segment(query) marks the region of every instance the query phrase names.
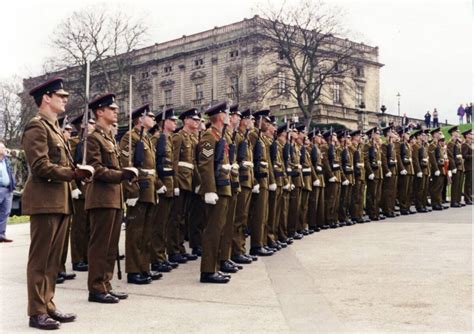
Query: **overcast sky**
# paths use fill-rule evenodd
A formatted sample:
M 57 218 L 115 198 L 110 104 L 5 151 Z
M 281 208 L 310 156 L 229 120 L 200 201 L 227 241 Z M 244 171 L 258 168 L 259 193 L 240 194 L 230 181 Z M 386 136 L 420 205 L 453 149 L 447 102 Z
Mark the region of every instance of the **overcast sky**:
M 474 76 L 472 65 L 473 27 L 473 13 L 472 2 L 468 0 L 327 0 L 342 9 L 344 21 L 349 29 L 354 31 L 355 40 L 379 47 L 380 60 L 385 66 L 381 69 L 380 102 L 388 107 L 388 112 L 397 113 L 397 92 L 401 94 L 401 112 L 421 118 L 427 110 L 439 109 L 441 120 L 457 121 L 456 112 L 458 105 L 472 101 Z M 25 77 L 40 74 L 43 61 L 54 54 L 50 42 L 56 26 L 75 11 L 100 2 L 89 0 L 17 0 L 13 1 L 3 1 L 0 14 L 0 30 L 2 46 L 0 57 L 0 79 L 16 76 Z M 110 0 L 101 2 L 108 6 L 120 7 L 129 13 L 148 18 L 150 31 L 147 44 L 161 42 L 242 20 L 255 14 L 258 6 L 264 6 L 267 0 L 164 0 L 156 1 L 134 0 L 114 1 Z M 269 0 L 277 3 L 281 0 Z

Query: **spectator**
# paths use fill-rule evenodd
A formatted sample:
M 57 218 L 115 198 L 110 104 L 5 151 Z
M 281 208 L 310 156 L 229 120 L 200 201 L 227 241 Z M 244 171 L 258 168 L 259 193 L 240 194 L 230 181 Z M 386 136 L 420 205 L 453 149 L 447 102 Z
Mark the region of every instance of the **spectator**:
M 459 124 L 463 124 L 463 120 L 465 112 L 465 108 L 464 110 L 462 103 L 457 110 L 457 114 L 459 117 Z
M 0 242 L 10 242 L 14 241 L 5 237 L 7 221 L 11 211 L 13 196 L 13 191 L 15 187 L 15 182 L 9 158 L 7 156 L 7 149 L 4 143 L 0 141 Z
M 431 115 L 429 111 L 430 110 L 428 110 L 425 115 L 424 117 L 425 123 L 426 128 L 430 128 L 431 122 Z
M 404 113 L 402 119 L 402 125 L 404 126 L 408 126 L 409 122 L 409 120 L 407 116 L 406 117 L 406 113 Z
M 439 116 L 438 112 L 436 108 L 434 108 L 432 116 L 433 118 L 433 128 L 435 128 L 439 127 Z
M 469 105 L 466 103 L 465 113 L 466 115 L 466 121 L 467 123 L 471 123 L 472 117 L 472 101 Z

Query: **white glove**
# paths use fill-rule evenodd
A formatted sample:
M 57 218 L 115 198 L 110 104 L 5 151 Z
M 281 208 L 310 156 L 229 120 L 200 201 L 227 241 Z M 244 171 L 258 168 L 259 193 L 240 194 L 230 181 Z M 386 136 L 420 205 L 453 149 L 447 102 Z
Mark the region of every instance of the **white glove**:
M 231 168 L 233 169 L 231 170 L 238 171 L 239 169 L 239 164 L 235 163 L 233 163 Z
M 408 170 L 404 169 L 400 171 L 400 175 L 407 175 L 407 171 Z
M 139 198 L 130 198 L 132 199 L 127 199 L 126 201 L 126 205 L 130 207 L 134 207 L 136 204 Z
M 313 182 L 313 186 L 319 187 L 320 186 L 320 182 L 319 179 L 317 179 Z
M 201 185 L 199 185 L 195 187 L 195 193 L 198 194 L 200 189 Z
M 346 180 L 342 182 L 342 185 L 345 186 L 349 185 L 350 181 L 349 183 L 349 180 Z
M 457 168 L 456 168 L 452 170 L 452 173 L 453 175 L 457 173 Z
M 283 186 L 283 190 L 285 190 L 289 191 L 291 187 L 291 184 L 285 184 L 287 185 Z
M 166 186 L 163 185 L 160 189 L 157 190 L 157 194 L 165 194 L 167 190 Z
M 259 194 L 260 185 L 258 184 L 257 184 L 253 187 L 252 192 L 252 193 Z
M 368 179 L 370 180 L 374 180 L 375 176 L 374 173 L 372 173 L 368 175 Z
M 79 199 L 79 196 L 83 193 L 77 188 L 73 190 L 72 190 L 71 194 L 73 199 Z
M 215 205 L 217 202 L 219 198 L 217 194 L 213 192 L 209 193 L 205 193 L 204 198 L 206 204 L 208 204 Z
M 332 183 L 336 182 L 337 178 L 334 176 L 330 178 L 329 179 L 328 181 Z
M 268 189 L 270 190 L 268 191 L 276 191 L 277 187 L 277 184 L 275 183 L 271 184 L 270 184 Z
M 174 196 L 178 197 L 180 194 L 180 189 L 178 188 L 174 188 Z
M 390 178 L 392 177 L 392 174 L 389 170 L 389 172 L 385 174 L 385 177 Z
M 291 190 L 292 192 L 295 188 L 295 185 L 293 184 L 291 184 Z
M 422 172 L 419 172 L 415 175 L 419 178 L 422 178 L 423 174 Z
M 452 173 L 450 169 L 448 172 L 448 176 L 451 178 L 452 177 Z
M 435 176 L 439 176 L 440 175 L 440 171 L 438 170 L 436 170 L 434 174 Z
M 297 169 L 300 170 L 302 169 L 302 165 L 301 164 L 297 164 Z

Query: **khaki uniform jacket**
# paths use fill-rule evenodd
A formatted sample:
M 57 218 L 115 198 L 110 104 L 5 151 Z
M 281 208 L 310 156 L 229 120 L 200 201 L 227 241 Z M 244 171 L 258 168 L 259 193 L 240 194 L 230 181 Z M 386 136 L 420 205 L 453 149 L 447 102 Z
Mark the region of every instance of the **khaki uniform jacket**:
M 324 173 L 323 167 L 324 161 L 323 153 L 320 149 L 317 144 L 312 144 L 310 148 L 310 152 L 311 152 L 316 149 L 316 166 L 313 166 L 313 169 L 316 176 L 315 180 L 319 180 L 319 186 L 317 187 L 325 188 Z
M 92 166 L 95 170 L 93 181 L 90 185 L 86 193 L 85 206 L 86 210 L 97 208 L 106 208 L 123 209 L 123 192 L 121 183 L 122 179 L 122 174 L 118 148 L 111 132 L 104 129 L 97 124 L 95 129 L 92 133 L 88 135 L 87 142 L 87 151 L 86 156 L 87 164 Z
M 271 156 L 271 148 L 274 141 L 275 140 L 271 137 L 267 135 L 263 135 L 262 140 L 264 141 L 267 154 L 269 162 L 269 185 L 272 184 L 277 184 L 277 186 L 282 185 L 277 182 L 277 177 L 275 174 L 275 168 L 279 170 L 281 168 L 281 164 L 279 163 L 277 159 L 273 163 Z M 280 175 L 278 178 L 281 178 L 281 174 L 277 174 Z M 278 148 L 277 150 L 277 158 L 278 156 Z M 275 163 L 276 165 L 273 164 Z M 281 179 L 280 182 L 281 184 Z
M 354 170 L 354 166 L 353 155 L 350 150 L 351 145 L 347 145 L 347 148 L 342 147 L 340 148 L 341 154 L 340 153 L 341 159 L 341 166 L 343 177 L 343 181 L 344 179 L 348 180 L 351 185 L 355 184 Z M 343 155 L 346 155 L 345 159 L 347 159 L 347 160 L 344 165 L 344 162 Z
M 199 186 L 201 185 L 201 179 L 200 175 L 198 171 L 198 151 L 201 132 L 198 133 L 200 134 L 193 134 L 192 133 L 191 138 L 193 142 L 193 146 L 195 147 L 195 151 L 194 156 L 195 157 L 194 162 L 193 183 L 192 189 L 194 190 Z
M 382 168 L 384 175 L 388 173 L 389 171 L 392 173 L 392 177 L 396 176 L 397 174 L 397 166 L 398 160 L 396 152 L 395 144 L 393 143 L 383 143 L 381 147 L 381 152 Z
M 255 161 L 255 155 L 254 158 L 254 174 L 256 181 L 260 186 L 260 189 L 268 189 L 269 181 L 269 160 L 268 151 L 265 144 L 262 139 L 262 156 L 260 162 Z M 249 133 L 249 140 L 253 149 L 254 149 L 256 144 L 258 140 L 258 130 L 254 130 Z
M 438 170 L 440 171 L 440 175 L 446 175 L 444 166 L 445 164 L 444 156 L 446 153 L 444 147 L 440 145 L 437 141 L 433 141 L 429 146 L 429 156 L 431 175 L 435 175 L 433 174 Z
M 342 173 L 341 160 L 341 152 L 339 146 L 331 144 L 332 145 L 324 145 L 323 153 L 328 163 L 324 171 L 327 180 L 333 176 L 337 178 L 336 182 L 339 183 L 345 180 L 345 178 Z
M 149 135 L 144 131 L 142 138 L 144 145 L 144 158 L 143 165 L 140 167 L 134 166 L 139 169 L 139 175 L 138 182 L 131 183 L 127 181 L 123 181 L 124 193 L 125 198 L 139 198 L 139 202 L 156 204 L 157 202 L 155 187 L 156 164 L 155 159 L 155 150 L 153 144 Z M 121 166 L 129 167 L 129 131 L 121 138 L 120 145 L 120 156 Z M 133 164 L 133 158 L 135 154 L 136 143 L 140 140 L 140 129 L 134 128 L 131 133 L 132 145 L 131 155 Z M 144 189 L 140 189 L 139 183 L 143 185 Z
M 415 175 L 419 173 L 420 171 L 425 175 L 429 175 L 430 171 L 429 166 L 429 154 L 427 145 L 423 145 L 417 142 L 416 141 L 413 145 L 412 155 L 413 157 L 414 173 Z
M 376 179 L 383 179 L 382 163 L 381 158 L 381 152 L 379 147 L 375 144 L 370 141 L 369 143 L 365 144 L 364 149 L 364 165 L 366 172 L 366 177 L 373 173 Z M 372 151 L 375 156 L 371 157 L 371 151 Z
M 363 151 L 362 146 L 361 144 L 357 144 L 353 143 L 348 147 L 349 151 L 352 156 L 352 159 L 354 167 L 354 175 L 355 179 L 360 179 L 365 180 L 365 176 L 366 176 L 365 172 L 364 155 Z
M 470 144 L 466 142 L 465 141 L 462 145 L 461 149 L 463 158 L 464 160 L 464 167 L 465 171 L 472 171 L 473 166 L 472 165 L 472 158 L 473 148 L 472 144 Z
M 163 135 L 166 140 L 166 143 L 164 155 L 163 157 L 159 157 L 157 153 L 155 153 L 155 157 L 157 165 L 160 164 L 162 171 L 157 170 L 156 182 L 155 187 L 158 191 L 164 184 L 167 189 L 166 193 L 159 196 L 168 197 L 173 197 L 175 184 L 174 183 L 174 169 L 178 163 L 174 161 L 173 145 L 171 135 L 162 134 L 160 137 L 154 136 L 151 139 L 156 152 L 156 149 L 159 142 Z
M 197 171 L 193 168 L 196 164 L 195 157 L 197 143 L 193 138 L 193 134 L 190 134 L 183 129 L 172 136 L 172 141 L 174 158 L 173 161 L 176 165 L 174 169 L 175 172 L 174 177 L 174 187 L 177 188 L 188 191 L 193 191 L 193 181 L 194 175 Z
M 322 158 L 323 170 L 323 174 L 326 180 L 331 179 L 334 175 L 329 160 L 329 145 L 327 144 L 323 144 L 320 148 Z
M 74 172 L 72 164 L 72 157 L 68 143 L 65 140 L 60 129 L 55 121 L 40 113 L 33 117 L 26 126 L 22 137 L 22 144 L 30 170 L 25 186 L 22 197 L 22 213 L 28 215 L 54 213 L 57 214 L 71 214 L 73 210 L 70 181 L 74 179 Z
M 239 174 L 240 186 L 245 188 L 252 189 L 255 183 L 253 165 L 253 153 L 251 144 L 246 136 L 245 132 L 243 132 L 239 129 L 237 132 L 235 140 L 236 148 L 236 154 L 237 162 L 239 165 Z M 238 156 L 239 148 L 242 145 L 246 145 L 246 153 L 243 157 Z
M 275 177 L 277 186 L 282 186 L 282 187 L 290 183 L 289 177 L 288 176 L 286 172 L 284 160 L 283 156 L 284 152 L 284 144 L 279 140 L 277 140 L 277 154 L 275 163 L 273 163 L 273 170 Z
M 456 168 L 460 171 L 464 171 L 464 164 L 463 160 L 461 144 L 459 142 L 455 143 L 452 138 L 448 143 L 447 146 L 448 155 L 449 163 L 449 169 L 452 170 Z
M 291 157 L 292 165 L 291 163 L 292 173 L 292 183 L 295 187 L 299 187 L 299 188 L 303 187 L 303 184 L 302 165 L 300 164 L 301 160 L 301 156 L 300 151 L 301 153 L 301 148 L 299 144 L 295 142 L 292 147 Z
M 397 147 L 396 145 L 397 157 L 397 158 L 402 165 L 399 169 L 401 172 L 404 168 L 407 172 L 407 175 L 414 175 L 414 168 L 412 156 L 412 148 L 410 144 L 409 143 L 399 142 Z
M 204 132 L 199 143 L 199 159 L 198 170 L 201 176 L 201 186 L 199 192 L 202 196 L 206 193 L 216 193 L 220 196 L 232 196 L 230 181 L 229 147 L 226 141 L 223 158 L 219 166 L 218 165 L 215 171 L 215 162 L 214 164 L 216 146 L 221 137 L 221 131 L 212 126 Z
M 300 149 L 300 158 L 304 153 L 304 161 L 300 161 L 302 166 L 303 188 L 303 189 L 308 191 L 312 191 L 313 183 L 313 179 L 315 180 L 316 179 L 316 175 L 313 168 L 309 149 L 308 150 L 309 146 L 310 145 L 306 146 L 302 145 Z
M 85 192 L 87 188 L 88 184 L 88 183 L 77 182 L 74 179 L 71 183 L 72 189 L 78 189 L 82 192 L 79 196 L 80 200 L 85 198 Z M 77 147 L 80 141 L 80 136 L 76 136 L 69 139 L 69 145 L 71 149 L 71 155 L 74 159 Z
M 235 143 L 235 139 L 237 135 L 237 133 L 233 131 L 231 131 L 227 129 L 226 134 L 226 141 L 230 147 L 230 145 L 234 145 L 234 153 L 232 158 L 229 154 L 229 163 L 232 167 L 231 168 L 230 176 L 231 182 L 231 187 L 234 194 L 239 192 L 241 191 L 239 173 L 239 168 L 237 162 L 237 147 Z M 230 153 L 230 148 L 229 150 Z

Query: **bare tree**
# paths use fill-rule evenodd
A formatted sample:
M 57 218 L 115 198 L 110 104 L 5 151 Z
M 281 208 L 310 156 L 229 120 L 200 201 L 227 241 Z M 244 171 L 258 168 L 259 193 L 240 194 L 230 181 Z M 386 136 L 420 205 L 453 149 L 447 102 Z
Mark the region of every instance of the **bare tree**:
M 348 35 L 340 22 L 340 15 L 335 8 L 327 7 L 322 3 L 309 0 L 304 0 L 293 6 L 288 2 L 277 8 L 270 6 L 260 10 L 259 28 L 266 41 L 261 44 L 264 63 L 258 84 L 261 90 L 262 98 L 269 95 L 274 98 L 294 98 L 307 124 L 311 121 L 312 116 L 315 111 L 315 106 L 330 95 L 334 84 L 346 86 L 346 91 L 354 88 L 349 80 L 360 65 L 363 58 L 363 48 L 359 48 L 358 44 L 336 36 Z
M 135 18 L 119 11 L 111 13 L 110 9 L 93 7 L 89 9 L 75 12 L 57 27 L 52 42 L 54 48 L 58 50 L 58 55 L 54 60 L 58 68 L 78 66 L 82 67 L 81 79 L 84 75 L 84 66 L 87 60 L 91 61 L 91 70 L 95 81 L 102 90 L 118 93 L 127 90 L 133 55 L 132 51 L 144 44 L 147 33 L 147 27 L 143 24 L 144 20 Z M 74 92 L 81 95 L 82 92 Z
M 21 132 L 24 126 L 21 115 L 21 102 L 19 94 L 20 94 L 22 90 L 21 81 L 17 79 L 13 78 L 0 83 L 0 136 L 5 140 L 7 147 L 16 147 L 19 145 Z

